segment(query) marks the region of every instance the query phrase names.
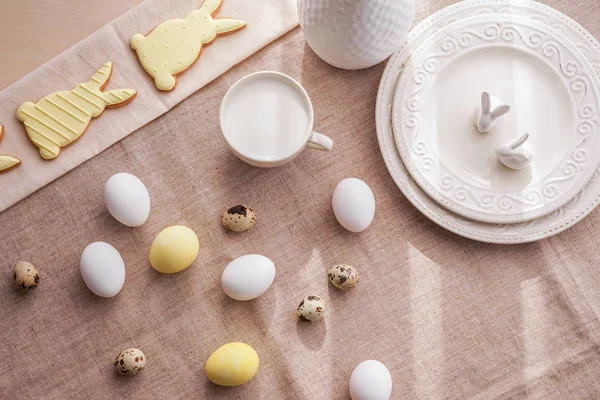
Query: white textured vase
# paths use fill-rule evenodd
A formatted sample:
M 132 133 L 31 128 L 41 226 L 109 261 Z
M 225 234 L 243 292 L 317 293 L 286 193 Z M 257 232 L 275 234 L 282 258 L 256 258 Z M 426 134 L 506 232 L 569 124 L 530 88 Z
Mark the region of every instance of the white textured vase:
M 388 57 L 401 46 L 412 23 L 415 11 L 415 0 L 298 0 L 298 7 L 300 22 L 306 39 L 309 45 L 318 56 L 331 65 L 345 69 L 360 69 L 367 68 L 379 63 Z

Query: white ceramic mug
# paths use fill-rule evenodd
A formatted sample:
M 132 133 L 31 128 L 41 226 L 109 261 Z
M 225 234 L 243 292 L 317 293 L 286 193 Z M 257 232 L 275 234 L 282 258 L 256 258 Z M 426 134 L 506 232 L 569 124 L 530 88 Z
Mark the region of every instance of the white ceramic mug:
M 314 113 L 310 99 L 306 91 L 296 80 L 279 72 L 261 71 L 246 76 L 238 81 L 228 90 L 221 103 L 220 114 L 221 131 L 226 141 L 235 154 L 245 162 L 258 167 L 275 167 L 291 161 L 306 147 L 322 150 L 331 150 L 333 143 L 329 137 L 313 131 Z

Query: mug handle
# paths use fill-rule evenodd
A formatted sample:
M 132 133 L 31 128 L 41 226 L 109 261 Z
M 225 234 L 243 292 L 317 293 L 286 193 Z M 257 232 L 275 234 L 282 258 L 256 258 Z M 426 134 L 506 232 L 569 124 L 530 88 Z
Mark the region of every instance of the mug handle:
M 307 143 L 306 146 L 310 148 L 324 151 L 328 151 L 332 149 L 333 145 L 333 141 L 329 137 L 317 132 L 313 132 L 311 137 Z

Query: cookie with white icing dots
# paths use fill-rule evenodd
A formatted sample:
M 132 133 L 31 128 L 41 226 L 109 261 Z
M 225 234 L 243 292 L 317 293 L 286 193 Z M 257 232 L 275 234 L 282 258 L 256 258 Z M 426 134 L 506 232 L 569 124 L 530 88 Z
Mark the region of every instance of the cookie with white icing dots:
M 20 165 L 22 162 L 18 159 L 14 157 L 7 155 L 0 155 L 0 173 L 3 173 L 8 171 Z M 3 125 L 0 125 L 0 142 L 1 142 L 4 136 L 4 129 Z
M 203 47 L 209 45 L 216 37 L 234 32 L 243 28 L 248 24 L 244 21 L 228 18 L 214 18 L 221 6 L 223 0 L 205 0 L 200 9 L 193 11 L 184 19 L 175 19 L 164 22 L 154 29 L 146 36 L 136 33 L 130 40 L 130 45 L 136 52 L 139 60 L 143 67 L 154 80 L 157 88 L 164 91 L 169 91 L 175 88 L 177 81 L 177 76 L 189 68 L 200 56 Z
M 39 150 L 41 156 L 48 160 L 56 158 L 59 154 L 61 148 L 70 144 L 82 136 L 87 129 L 92 119 L 101 115 L 106 108 L 113 108 L 123 106 L 132 101 L 138 93 L 133 89 L 116 89 L 105 92 L 103 91 L 108 84 L 111 76 L 113 67 L 111 62 L 107 62 L 91 77 L 89 81 L 78 85 L 70 91 L 62 91 L 53 93 L 45 97 L 37 103 L 28 102 L 24 103 L 18 108 L 16 116 L 24 125 L 29 139 Z

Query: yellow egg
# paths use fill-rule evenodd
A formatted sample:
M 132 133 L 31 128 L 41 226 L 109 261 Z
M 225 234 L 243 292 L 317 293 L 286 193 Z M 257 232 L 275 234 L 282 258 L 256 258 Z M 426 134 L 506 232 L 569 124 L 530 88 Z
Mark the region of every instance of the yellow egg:
M 199 242 L 197 237 L 193 230 L 184 226 L 172 226 L 165 229 L 158 234 L 151 246 L 150 253 L 150 261 L 152 266 L 158 271 L 162 273 L 176 273 L 188 267 L 193 263 L 197 256 L 199 251 Z
M 223 386 L 236 386 L 241 385 L 251 380 L 257 372 L 259 365 L 259 357 L 255 350 L 250 346 L 244 343 L 236 342 L 232 342 L 224 345 L 217 349 L 209 358 L 206 363 L 205 368 L 208 378 L 214 383 Z

